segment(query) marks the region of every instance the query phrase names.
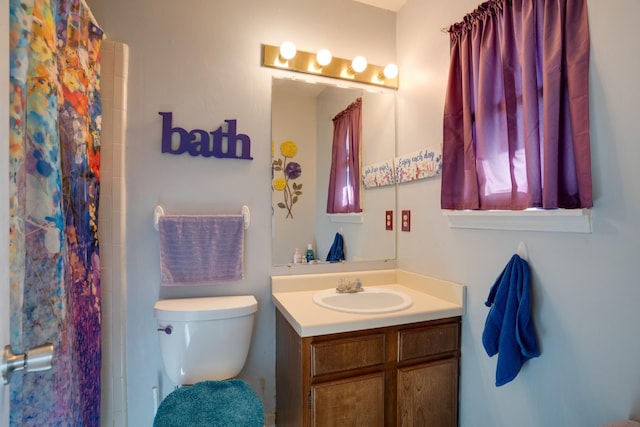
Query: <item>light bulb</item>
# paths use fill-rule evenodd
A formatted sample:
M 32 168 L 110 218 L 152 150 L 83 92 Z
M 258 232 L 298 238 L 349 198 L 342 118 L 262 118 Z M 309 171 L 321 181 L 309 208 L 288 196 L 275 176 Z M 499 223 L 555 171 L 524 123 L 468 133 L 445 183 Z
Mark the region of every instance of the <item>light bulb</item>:
M 293 59 L 291 58 L 295 57 L 297 51 L 296 47 L 294 43 L 290 41 L 286 41 L 280 45 L 280 55 L 283 59 L 288 60 Z
M 388 79 L 393 79 L 397 77 L 398 73 L 398 69 L 397 65 L 393 64 L 389 64 L 385 66 L 383 73 L 384 73 L 384 77 Z
M 353 70 L 357 73 L 363 72 L 367 67 L 367 60 L 362 56 L 358 56 L 353 59 L 351 66 Z
M 322 49 L 316 53 L 316 62 L 321 66 L 325 66 L 329 64 L 332 60 L 332 56 L 331 52 L 327 49 Z

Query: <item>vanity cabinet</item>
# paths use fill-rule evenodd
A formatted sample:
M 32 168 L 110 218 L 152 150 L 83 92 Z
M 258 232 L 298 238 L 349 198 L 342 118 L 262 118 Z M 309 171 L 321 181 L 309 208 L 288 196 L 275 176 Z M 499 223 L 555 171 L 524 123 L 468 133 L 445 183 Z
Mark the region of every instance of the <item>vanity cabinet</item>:
M 457 426 L 460 343 L 460 317 L 350 332 L 308 337 L 300 337 L 280 312 L 276 310 L 276 383 L 277 401 L 276 422 L 278 427 L 323 426 L 373 426 L 448 427 Z

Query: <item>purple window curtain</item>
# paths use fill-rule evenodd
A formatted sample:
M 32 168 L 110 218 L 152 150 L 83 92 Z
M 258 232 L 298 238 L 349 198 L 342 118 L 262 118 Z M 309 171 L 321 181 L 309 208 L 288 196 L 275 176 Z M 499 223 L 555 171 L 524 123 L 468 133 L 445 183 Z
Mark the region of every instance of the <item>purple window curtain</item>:
M 359 98 L 333 118 L 334 128 L 333 138 L 332 159 L 329 183 L 327 207 L 327 213 L 357 213 L 362 211 L 360 204 L 360 155 L 361 113 L 362 98 Z
M 589 61 L 589 33 L 586 0 L 493 0 L 486 2 L 449 29 L 451 40 L 451 59 L 444 113 L 443 168 L 441 203 L 442 209 L 519 210 L 530 208 L 587 208 L 593 206 L 591 180 L 588 77 Z

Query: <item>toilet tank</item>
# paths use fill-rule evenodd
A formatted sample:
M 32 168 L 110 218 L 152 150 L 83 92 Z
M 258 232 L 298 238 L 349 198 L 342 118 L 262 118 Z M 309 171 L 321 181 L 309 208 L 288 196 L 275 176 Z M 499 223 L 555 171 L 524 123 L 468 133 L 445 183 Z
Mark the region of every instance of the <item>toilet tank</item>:
M 255 313 L 257 309 L 257 302 L 254 296 L 229 296 L 158 300 L 154 306 L 154 313 L 157 323 L 161 356 L 166 374 L 176 385 L 186 385 L 208 380 L 222 380 L 236 377 L 244 366 L 251 342 Z

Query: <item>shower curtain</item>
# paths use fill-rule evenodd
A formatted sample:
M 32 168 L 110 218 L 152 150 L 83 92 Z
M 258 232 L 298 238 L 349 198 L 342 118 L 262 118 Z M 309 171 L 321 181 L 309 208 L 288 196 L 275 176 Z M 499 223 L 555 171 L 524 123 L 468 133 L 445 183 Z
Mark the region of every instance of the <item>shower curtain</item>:
M 48 371 L 16 374 L 10 379 L 11 426 L 98 426 L 100 399 L 101 324 L 100 271 L 98 238 L 98 214 L 101 105 L 99 95 L 99 58 L 102 30 L 94 23 L 90 12 L 82 0 L 10 0 L 10 187 L 9 198 L 10 220 L 10 320 L 12 349 L 17 354 L 46 343 L 54 344 L 53 370 Z

